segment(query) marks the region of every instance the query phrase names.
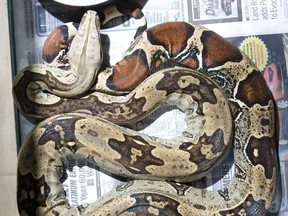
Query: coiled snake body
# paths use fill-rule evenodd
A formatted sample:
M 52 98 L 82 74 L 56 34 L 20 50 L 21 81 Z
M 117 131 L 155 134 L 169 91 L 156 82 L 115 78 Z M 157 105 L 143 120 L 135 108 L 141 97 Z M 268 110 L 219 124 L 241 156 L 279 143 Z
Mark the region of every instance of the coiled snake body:
M 87 12 L 80 24 L 78 48 L 71 44 L 72 67 L 76 72 L 66 74 L 50 66 L 41 65 L 28 67 L 18 74 L 14 82 L 14 97 L 18 108 L 31 117 L 47 118 L 36 126 L 27 137 L 20 150 L 18 165 L 18 187 L 17 198 L 20 215 L 198 215 L 265 215 L 275 195 L 277 164 L 275 146 L 276 133 L 275 126 L 275 114 L 273 98 L 261 74 L 251 61 L 239 50 L 215 33 L 202 27 L 182 22 L 172 22 L 160 24 L 142 33 L 131 45 L 123 59 L 113 67 L 97 73 L 95 89 L 105 93 L 95 92 L 83 95 L 87 88 L 81 92 L 83 79 L 93 79 L 99 67 L 99 57 L 91 46 L 100 43 L 95 13 Z M 134 180 L 128 181 L 94 203 L 76 208 L 71 207 L 67 202 L 62 184 L 67 163 L 70 157 L 75 158 L 84 158 L 108 171 Z M 187 127 L 180 136 L 169 140 L 152 137 L 117 125 L 126 124 L 140 120 L 163 104 L 174 105 L 185 113 Z M 235 174 L 228 186 L 218 191 L 210 191 L 197 189 L 181 183 L 197 179 L 204 176 L 223 160 L 229 149 L 230 143 L 233 143 L 235 166 Z M 182 66 L 160 70 L 146 78 L 150 71 L 168 60 L 177 62 Z M 130 92 L 123 95 L 112 95 L 104 92 Z M 79 83 L 77 73 L 83 72 Z M 74 86 L 69 90 L 65 90 L 72 82 Z

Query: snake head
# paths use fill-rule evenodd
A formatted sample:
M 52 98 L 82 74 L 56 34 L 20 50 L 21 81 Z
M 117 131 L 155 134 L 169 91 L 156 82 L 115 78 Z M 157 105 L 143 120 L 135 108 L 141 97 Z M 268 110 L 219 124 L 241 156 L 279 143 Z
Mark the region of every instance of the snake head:
M 71 66 L 75 70 L 77 74 L 81 75 L 81 71 L 91 71 L 97 72 L 102 62 L 102 48 L 100 38 L 100 21 L 96 11 L 89 10 L 82 17 L 78 31 L 73 40 L 68 54 L 69 59 Z M 87 74 L 82 74 L 85 75 Z

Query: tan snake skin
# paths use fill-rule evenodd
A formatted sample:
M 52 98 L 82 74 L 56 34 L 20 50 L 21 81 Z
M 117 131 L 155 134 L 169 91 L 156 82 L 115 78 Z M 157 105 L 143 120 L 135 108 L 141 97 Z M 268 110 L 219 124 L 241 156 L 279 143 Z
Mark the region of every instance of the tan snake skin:
M 81 22 L 79 31 L 71 46 L 69 57 L 72 70 L 65 72 L 43 64 L 31 66 L 21 71 L 15 79 L 13 91 L 16 104 L 20 110 L 29 116 L 40 119 L 47 118 L 36 126 L 27 137 L 19 152 L 17 201 L 20 215 L 174 215 L 265 215 L 274 198 L 278 166 L 275 148 L 276 136 L 274 99 L 261 74 L 251 61 L 242 52 L 215 33 L 200 26 L 182 22 L 173 22 L 160 24 L 142 33 L 131 45 L 123 59 L 113 67 L 97 73 L 101 63 L 101 56 L 97 15 L 91 11 L 86 14 Z M 84 158 L 111 173 L 131 179 L 94 203 L 76 208 L 70 206 L 66 198 L 62 183 L 65 179 L 65 169 L 70 158 Z M 138 121 L 162 105 L 174 105 L 185 113 L 187 127 L 180 136 L 172 139 L 162 139 L 149 136 L 116 124 L 123 125 Z M 225 158 L 231 144 L 233 148 L 235 164 L 235 174 L 228 186 L 218 191 L 209 191 L 194 188 L 183 183 L 204 176 Z M 150 75 L 150 71 L 168 60 L 179 62 L 183 67 L 167 68 Z M 94 89 L 103 91 L 103 93 L 97 91 L 85 93 L 97 79 Z M 123 95 L 115 95 L 104 93 L 117 91 L 130 93 Z

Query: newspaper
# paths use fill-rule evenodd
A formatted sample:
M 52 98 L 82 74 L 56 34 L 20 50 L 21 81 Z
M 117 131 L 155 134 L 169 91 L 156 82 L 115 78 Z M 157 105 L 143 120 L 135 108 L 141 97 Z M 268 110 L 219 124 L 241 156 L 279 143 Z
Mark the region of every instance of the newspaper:
M 272 213 L 280 209 L 280 216 L 288 215 L 288 137 L 287 122 L 288 118 L 287 97 L 288 92 L 287 87 L 288 33 L 288 0 L 161 0 L 137 0 L 143 6 L 143 10 L 148 22 L 148 27 L 167 21 L 185 21 L 203 25 L 218 33 L 240 48 L 252 59 L 262 72 L 276 100 L 279 111 L 280 128 L 279 139 L 279 154 L 281 174 L 282 190 L 279 190 L 270 211 Z M 77 12 L 89 9 L 87 8 L 69 6 L 58 8 L 52 7 L 55 3 L 51 1 L 23 0 L 21 1 L 13 0 L 15 49 L 17 72 L 28 65 L 41 62 L 42 45 L 52 29 L 66 21 L 64 16 L 59 16 L 63 14 L 72 13 L 72 17 L 77 17 Z M 63 184 L 70 204 L 74 206 L 90 203 L 96 200 L 121 182 L 102 172 L 99 167 L 82 160 L 75 160 L 71 159 L 67 171 L 67 179 Z M 101 30 L 103 36 L 104 62 L 107 66 L 112 65 L 121 59 L 125 51 L 129 46 L 138 27 L 137 21 L 126 17 L 112 20 L 105 25 L 105 29 Z M 179 135 L 185 127 L 184 114 L 180 111 L 171 107 L 163 107 L 147 118 L 130 127 L 134 129 L 150 135 L 163 137 Z M 206 177 L 191 184 L 196 187 L 215 190 L 225 187 L 233 177 L 234 173 L 233 156 L 232 150 L 225 160 Z M 20 115 L 20 135 L 22 140 L 34 126 Z M 121 43 L 118 42 L 121 37 Z

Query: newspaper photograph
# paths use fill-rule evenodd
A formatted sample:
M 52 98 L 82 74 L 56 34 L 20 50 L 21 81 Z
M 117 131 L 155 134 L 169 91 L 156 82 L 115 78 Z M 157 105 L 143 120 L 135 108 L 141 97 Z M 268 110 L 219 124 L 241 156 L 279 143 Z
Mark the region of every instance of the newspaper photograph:
M 155 1 L 149 0 L 139 0 L 148 23 L 148 27 L 168 21 L 184 21 L 203 25 L 217 32 L 239 48 L 249 56 L 261 71 L 276 101 L 279 117 L 279 155 L 281 174 L 281 184 L 283 190 L 279 190 L 270 211 L 271 215 L 280 209 L 279 216 L 288 216 L 288 210 L 288 78 L 287 64 L 288 56 L 288 10 L 288 0 L 161 0 Z M 50 1 L 25 0 L 19 1 L 13 0 L 15 49 L 16 67 L 18 71 L 29 65 L 42 62 L 42 48 L 46 38 L 53 29 L 62 24 L 69 21 L 65 16 L 55 16 L 55 14 L 64 14 L 68 11 L 74 19 L 73 21 L 79 21 L 83 11 L 89 8 L 67 6 L 62 8 L 53 8 L 54 2 Z M 76 160 L 71 158 L 67 171 L 67 178 L 63 185 L 71 206 L 85 205 L 98 199 L 113 188 L 122 182 L 112 177 L 108 173 L 102 172 L 100 168 L 84 160 Z M 108 67 L 122 59 L 123 55 L 133 40 L 133 37 L 138 26 L 137 20 L 124 16 L 110 21 L 101 29 L 101 33 L 104 59 L 103 63 Z M 168 138 L 180 135 L 186 126 L 184 121 L 185 115 L 179 110 L 174 107 L 162 107 L 148 117 L 130 126 L 131 128 L 149 135 Z M 206 177 L 190 184 L 196 187 L 211 190 L 217 190 L 226 186 L 234 176 L 233 151 L 231 150 L 227 158 Z M 20 142 L 23 142 L 24 138 L 35 125 L 19 114 L 19 126 Z M 123 38 L 123 42 L 119 43 L 119 38 Z M 50 6 L 54 10 L 47 10 Z
M 231 0 L 194 0 L 192 1 L 187 1 L 188 17 L 188 21 L 191 22 L 201 24 L 215 23 L 222 22 L 233 22 L 242 21 L 242 14 L 241 1 Z

